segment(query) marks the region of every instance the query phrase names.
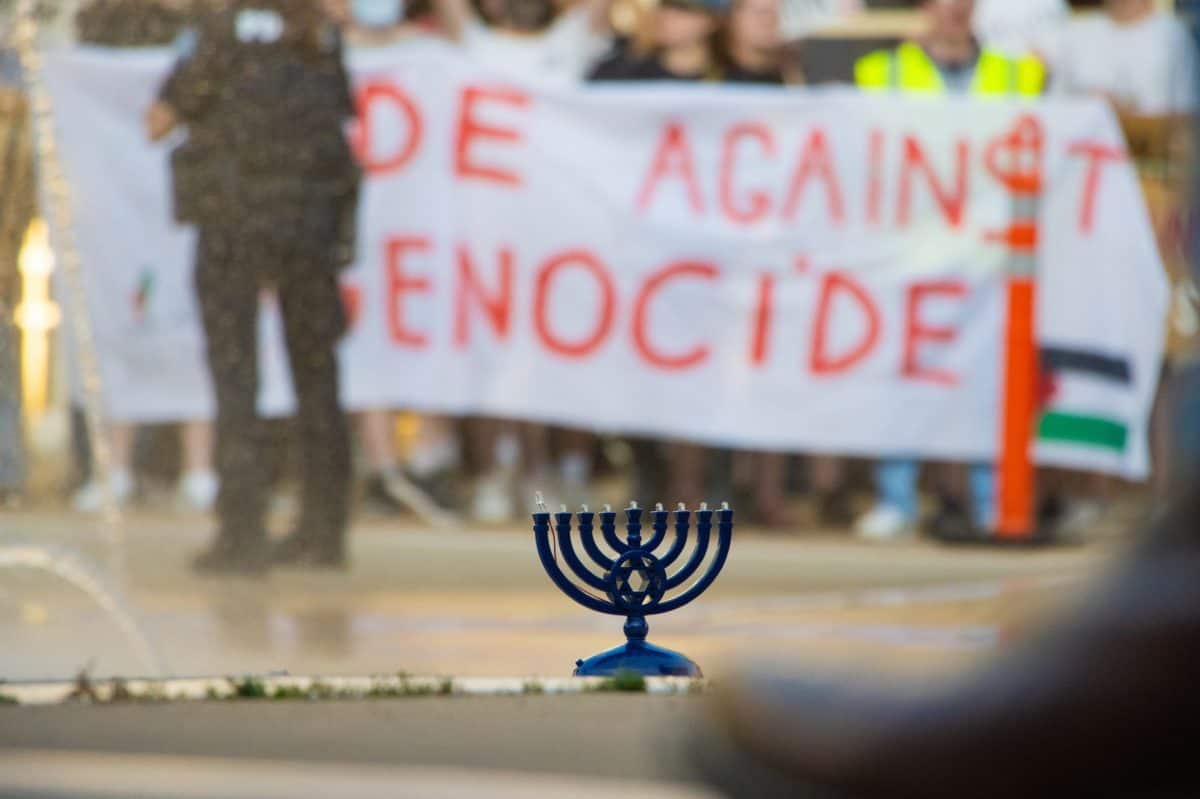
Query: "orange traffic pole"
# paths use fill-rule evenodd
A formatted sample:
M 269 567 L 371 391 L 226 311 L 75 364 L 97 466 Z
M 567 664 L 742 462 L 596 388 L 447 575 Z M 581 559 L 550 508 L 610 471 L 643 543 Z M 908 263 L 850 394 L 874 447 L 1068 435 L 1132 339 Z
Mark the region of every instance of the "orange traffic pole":
M 1031 538 L 1035 525 L 1035 467 L 1031 455 L 1034 427 L 1038 367 L 1035 334 L 1035 279 L 1027 276 L 1011 276 L 1008 282 L 1001 429 L 998 478 L 996 533 L 1003 540 Z
M 1031 115 L 1020 119 L 1009 134 L 998 140 L 988 152 L 988 165 L 995 176 L 1001 179 L 1012 194 L 1012 216 L 1007 230 L 991 237 L 1000 241 L 1009 251 L 1006 292 L 1007 307 L 1003 340 L 1004 369 L 1002 383 L 1000 437 L 998 444 L 997 487 L 995 530 L 1000 540 L 1017 541 L 1031 539 L 1036 531 L 1035 506 L 1036 502 L 1035 469 L 1032 454 L 1034 435 L 1039 367 L 1036 333 L 1036 282 L 1039 229 L 1038 216 L 1042 186 L 1041 163 L 1043 137 L 1039 122 Z M 1001 153 L 1011 156 L 1011 162 L 1003 168 L 996 162 Z

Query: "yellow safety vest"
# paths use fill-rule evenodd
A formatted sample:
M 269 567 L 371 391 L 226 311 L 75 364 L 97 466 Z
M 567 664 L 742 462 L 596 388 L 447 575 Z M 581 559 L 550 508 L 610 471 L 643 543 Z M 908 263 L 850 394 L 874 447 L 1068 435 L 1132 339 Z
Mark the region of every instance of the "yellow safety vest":
M 863 56 L 855 64 L 856 83 L 863 90 L 876 92 L 897 89 L 904 92 L 937 94 L 945 92 L 945 86 L 937 66 L 920 45 L 905 41 L 894 50 L 879 50 Z M 971 85 L 971 94 L 978 96 L 1019 96 L 1032 97 L 1041 94 L 1045 83 L 1045 68 L 1035 56 L 1012 58 L 999 51 L 985 48 L 981 51 Z

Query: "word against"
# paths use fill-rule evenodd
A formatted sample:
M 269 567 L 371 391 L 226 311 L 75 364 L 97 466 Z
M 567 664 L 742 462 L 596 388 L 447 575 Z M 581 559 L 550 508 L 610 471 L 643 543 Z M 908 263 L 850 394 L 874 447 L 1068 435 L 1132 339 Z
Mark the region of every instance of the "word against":
M 667 120 L 630 160 L 639 166 L 635 192 L 629 197 L 631 209 L 640 215 L 670 214 L 680 208 L 697 221 L 717 219 L 749 229 L 774 224 L 819 224 L 842 230 L 862 225 L 877 230 L 888 226 L 904 229 L 925 221 L 923 211 L 934 210 L 949 231 L 961 230 L 972 216 L 973 203 L 987 203 L 989 190 L 1007 191 L 1020 174 L 1014 165 L 1029 155 L 1041 162 L 1041 141 L 1022 141 L 1007 127 L 980 141 L 965 132 L 925 134 L 910 127 L 886 128 L 876 125 L 834 136 L 835 125 L 790 125 L 781 128 L 751 119 L 738 119 L 723 126 L 705 125 L 702 133 L 685 121 Z M 465 84 L 455 96 L 450 177 L 520 191 L 530 184 L 523 160 L 536 157 L 538 144 L 530 132 L 539 117 L 532 95 L 516 88 Z M 428 114 L 418 94 L 397 82 L 376 78 L 358 86 L 359 124 L 352 139 L 361 162 L 373 178 L 400 175 L 436 145 L 427 140 Z M 1064 153 L 1085 172 L 1072 197 L 1074 223 L 1080 232 L 1092 230 L 1106 172 L 1127 161 L 1123 149 L 1116 144 L 1086 136 L 1072 141 Z

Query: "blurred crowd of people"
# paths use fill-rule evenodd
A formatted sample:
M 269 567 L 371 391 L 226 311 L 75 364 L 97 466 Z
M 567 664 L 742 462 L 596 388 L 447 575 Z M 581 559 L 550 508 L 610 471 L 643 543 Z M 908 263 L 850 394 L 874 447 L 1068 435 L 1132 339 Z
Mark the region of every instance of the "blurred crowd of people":
M 569 84 L 590 81 L 694 81 L 771 86 L 804 85 L 808 74 L 830 75 L 868 91 L 1080 95 L 1101 95 L 1114 105 L 1145 175 L 1147 196 L 1174 287 L 1184 298 L 1172 314 L 1170 358 L 1185 357 L 1197 330 L 1195 291 L 1184 254 L 1185 187 L 1190 161 L 1189 119 L 1195 107 L 1196 46 L 1178 20 L 1151 0 L 1106 0 L 1089 15 L 1073 18 L 1065 0 L 926 0 L 917 3 L 920 29 L 903 42 L 845 39 L 840 66 L 814 65 L 810 36 L 870 6 L 882 4 L 832 0 L 321 0 L 350 48 L 402 48 L 421 38 L 438 37 L 454 43 L 483 66 L 518 79 Z M 430 505 L 488 523 L 508 521 L 522 513 L 535 487 L 571 506 L 596 495 L 595 480 L 606 480 L 644 501 L 730 499 L 755 522 L 772 527 L 794 524 L 796 507 L 806 507 L 816 525 L 853 526 L 867 538 L 891 540 L 912 535 L 922 519 L 921 466 L 914 458 L 861 465 L 825 455 L 718 451 L 693 444 L 607 436 L 498 419 L 457 419 L 376 409 L 357 414 L 355 422 L 362 502 L 374 512 L 430 511 Z M 120 47 L 163 45 L 175 40 L 193 17 L 237 0 L 89 0 L 76 15 L 80 43 Z M 935 501 L 932 528 L 944 536 L 986 535 L 993 516 L 994 474 L 989 464 L 942 467 L 925 480 Z M 197 421 L 180 425 L 180 457 L 165 470 L 179 473 L 179 502 L 200 511 L 211 507 L 220 493 L 210 424 Z M 107 489 L 120 504 L 137 497 L 138 438 L 174 436 L 115 424 L 107 431 L 112 455 Z M 1077 477 L 1046 481 L 1061 487 L 1043 501 L 1044 522 L 1071 526 L 1108 494 L 1103 480 Z M 92 479 L 74 494 L 80 511 L 99 510 L 106 491 Z M 272 473 L 288 474 L 286 447 L 282 447 Z M 0 435 L 4 430 L 4 397 L 0 395 Z M 4 327 L 0 325 L 0 357 L 4 357 Z

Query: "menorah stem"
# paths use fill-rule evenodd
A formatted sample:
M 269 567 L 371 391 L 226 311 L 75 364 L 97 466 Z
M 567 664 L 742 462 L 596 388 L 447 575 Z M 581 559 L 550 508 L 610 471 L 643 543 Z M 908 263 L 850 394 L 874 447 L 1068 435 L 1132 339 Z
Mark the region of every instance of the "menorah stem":
M 628 642 L 644 642 L 648 634 L 648 624 L 643 616 L 631 616 L 627 617 L 623 629 Z
M 637 507 L 635 502 L 634 506 L 626 509 L 627 522 L 626 526 L 627 530 L 626 544 L 629 549 L 638 549 L 642 546 L 641 534 L 642 524 L 641 526 L 642 509 Z

